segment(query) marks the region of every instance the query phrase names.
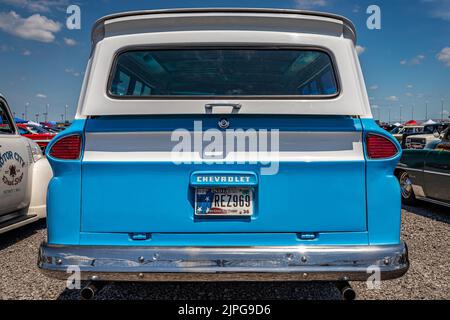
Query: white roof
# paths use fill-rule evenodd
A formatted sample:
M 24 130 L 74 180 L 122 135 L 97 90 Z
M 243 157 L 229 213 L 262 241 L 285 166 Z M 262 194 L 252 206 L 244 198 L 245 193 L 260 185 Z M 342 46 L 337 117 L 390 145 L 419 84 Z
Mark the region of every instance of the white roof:
M 144 26 L 146 31 L 150 28 L 154 31 L 160 30 L 165 31 L 170 29 L 174 31 L 187 30 L 199 27 L 203 29 L 207 26 L 213 29 L 230 29 L 230 25 L 237 29 L 242 25 L 247 27 L 270 30 L 279 29 L 290 29 L 296 33 L 303 28 L 303 32 L 308 32 L 320 34 L 332 34 L 349 38 L 356 44 L 356 30 L 352 22 L 346 18 L 335 14 L 302 10 L 253 8 L 191 8 L 187 9 L 177 9 L 147 10 L 127 12 L 109 15 L 98 20 L 94 25 L 92 31 L 92 42 L 93 46 L 105 37 L 140 32 L 144 32 Z
M 92 42 L 93 48 L 78 105 L 76 118 L 84 118 L 88 116 L 114 115 L 171 114 L 205 114 L 205 105 L 213 103 L 241 103 L 240 114 L 301 114 L 344 115 L 372 117 L 367 94 L 355 47 L 356 33 L 353 24 L 345 18 L 336 15 L 306 11 L 266 9 L 178 9 L 131 12 L 108 16 L 99 20 L 94 26 L 92 34 Z M 130 97 L 124 100 L 110 97 L 107 93 L 111 71 L 117 54 L 128 48 L 146 48 L 150 46 L 171 47 L 205 45 L 224 46 L 229 45 L 290 47 L 295 46 L 318 48 L 329 51 L 336 62 L 336 71 L 341 90 L 339 95 L 334 98 L 320 99 L 305 99 L 295 97 L 289 99 L 225 97 L 201 97 L 183 100 L 172 98 L 139 99 Z M 276 100 L 277 107 L 273 108 Z

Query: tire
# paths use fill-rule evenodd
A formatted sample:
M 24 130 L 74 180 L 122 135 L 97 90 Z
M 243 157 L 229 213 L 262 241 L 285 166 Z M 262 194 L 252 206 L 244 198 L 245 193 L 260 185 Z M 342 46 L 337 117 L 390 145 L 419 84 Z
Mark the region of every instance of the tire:
M 406 171 L 400 171 L 398 174 L 398 179 L 400 184 L 401 192 L 402 203 L 406 204 L 407 205 L 414 205 L 416 202 L 416 200 L 413 188 L 412 189 L 412 184 L 408 174 Z

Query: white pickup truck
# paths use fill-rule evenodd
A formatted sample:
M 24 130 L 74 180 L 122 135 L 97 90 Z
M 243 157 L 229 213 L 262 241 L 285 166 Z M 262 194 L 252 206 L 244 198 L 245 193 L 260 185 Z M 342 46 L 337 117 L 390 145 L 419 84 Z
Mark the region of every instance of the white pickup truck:
M 0 234 L 19 227 L 33 222 L 46 216 L 46 199 L 48 183 L 52 176 L 52 171 L 45 156 L 43 155 L 39 146 L 31 140 L 19 135 L 17 128 L 14 123 L 7 103 L 4 97 L 0 94 Z

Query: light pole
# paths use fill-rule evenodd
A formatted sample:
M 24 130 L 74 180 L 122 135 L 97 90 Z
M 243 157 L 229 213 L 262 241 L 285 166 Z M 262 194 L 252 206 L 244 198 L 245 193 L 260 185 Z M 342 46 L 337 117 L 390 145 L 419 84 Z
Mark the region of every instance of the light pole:
M 67 122 L 67 111 L 69 106 L 66 104 L 65 107 L 64 118 L 64 122 Z
M 64 120 L 64 114 L 61 114 L 61 121 L 63 124 Z
M 414 110 L 415 106 L 413 103 L 412 108 L 412 118 L 410 119 L 414 120 Z
M 441 99 L 441 122 L 445 121 L 444 120 L 444 99 Z
M 402 105 L 400 105 L 400 123 L 402 123 Z
M 387 123 L 391 124 L 391 108 L 389 108 L 388 111 L 388 120 L 389 122 Z
M 36 118 L 36 123 L 39 123 L 39 114 L 37 113 L 35 114 Z
M 24 120 L 27 120 L 28 116 L 27 114 L 28 110 L 28 108 L 30 104 L 29 102 L 26 102 L 25 105 Z
M 428 118 L 428 101 L 426 101 L 425 106 L 425 119 L 427 122 Z
M 49 121 L 48 120 L 48 114 L 49 106 L 51 105 L 47 104 L 46 107 L 45 113 L 44 114 L 45 118 L 45 122 Z

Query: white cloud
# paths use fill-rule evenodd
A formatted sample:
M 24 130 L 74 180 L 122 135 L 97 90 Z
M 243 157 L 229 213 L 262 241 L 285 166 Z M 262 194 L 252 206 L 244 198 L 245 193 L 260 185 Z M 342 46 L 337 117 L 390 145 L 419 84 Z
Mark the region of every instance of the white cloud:
M 404 59 L 400 61 L 400 64 L 403 65 L 417 65 L 421 64 L 426 57 L 422 54 L 420 54 L 410 59 Z
M 31 55 L 31 51 L 26 49 L 26 51 L 25 49 L 22 53 L 23 56 L 30 56 Z
M 422 55 L 417 55 L 416 57 L 412 58 L 410 62 L 412 63 L 410 64 L 416 65 L 421 63 L 425 58 L 425 56 L 421 54 Z
M 324 7 L 328 5 L 328 0 L 297 0 L 295 1 L 297 9 L 311 9 L 319 7 Z
M 444 47 L 437 55 L 437 59 L 442 62 L 448 67 L 450 67 L 450 47 Z
M 67 74 L 68 73 L 76 77 L 79 77 L 80 75 L 80 73 L 71 68 L 67 68 L 64 70 Z
M 412 93 L 408 92 L 404 94 L 406 95 L 404 96 L 410 97 L 414 96 Z
M 0 52 L 7 52 L 14 51 L 14 47 L 4 44 L 1 44 L 0 47 Z
M 380 87 L 377 85 L 373 85 L 368 88 L 371 90 L 376 90 Z
M 32 12 L 50 12 L 52 8 L 57 8 L 61 9 L 68 6 L 68 0 L 0 0 L 0 3 L 2 3 L 16 7 L 26 9 Z
M 35 14 L 27 18 L 23 18 L 15 12 L 12 11 L 8 13 L 0 13 L 0 29 L 10 34 L 26 39 L 49 43 L 54 41 L 55 37 L 54 33 L 61 31 L 61 24 L 46 17 L 39 14 Z
M 430 7 L 430 9 L 429 13 L 432 17 L 448 21 L 450 21 L 450 0 L 422 0 L 423 3 L 427 3 Z
M 74 46 L 78 43 L 73 39 L 64 37 L 64 43 L 69 46 Z
M 47 95 L 46 95 L 42 93 L 39 93 L 35 95 L 37 96 L 35 97 L 43 99 L 47 98 Z
M 358 45 L 356 47 L 357 54 L 360 55 L 364 53 L 366 49 L 365 47 Z
M 395 102 L 399 101 L 399 98 L 396 96 L 390 96 L 386 97 L 386 100 L 391 102 Z
M 413 86 L 412 84 L 408 84 L 407 83 L 406 88 L 410 89 L 414 87 Z

